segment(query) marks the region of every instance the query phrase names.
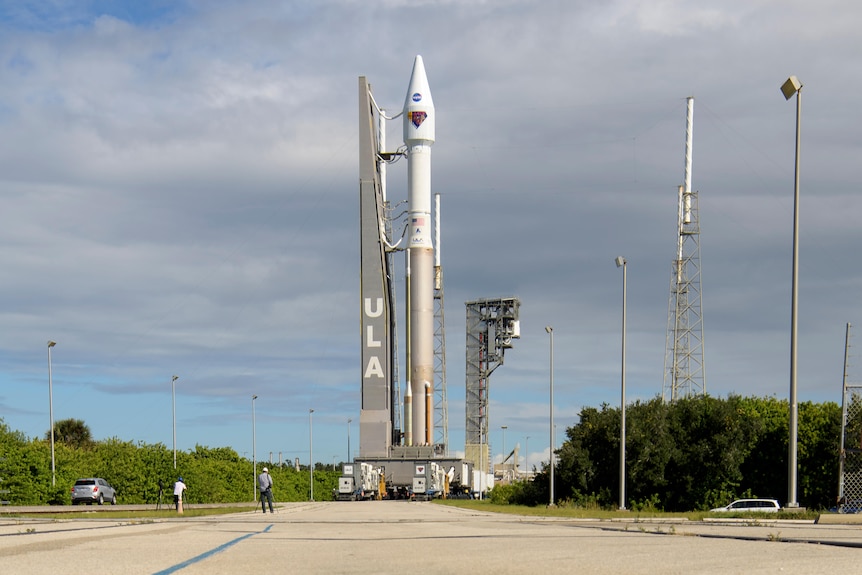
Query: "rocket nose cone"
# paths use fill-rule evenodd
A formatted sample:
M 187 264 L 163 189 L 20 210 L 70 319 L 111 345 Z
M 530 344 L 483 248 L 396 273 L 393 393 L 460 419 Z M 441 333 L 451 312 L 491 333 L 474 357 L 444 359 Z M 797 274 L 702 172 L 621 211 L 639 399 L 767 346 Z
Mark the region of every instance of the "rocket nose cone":
M 433 101 L 431 95 L 426 73 L 422 56 L 418 54 L 415 58 L 404 107 L 405 110 L 420 103 L 425 108 L 433 107 Z
M 411 145 L 418 143 L 433 144 L 435 137 L 435 112 L 423 61 L 421 55 L 416 55 L 403 110 L 404 120 L 404 140 L 406 144 Z

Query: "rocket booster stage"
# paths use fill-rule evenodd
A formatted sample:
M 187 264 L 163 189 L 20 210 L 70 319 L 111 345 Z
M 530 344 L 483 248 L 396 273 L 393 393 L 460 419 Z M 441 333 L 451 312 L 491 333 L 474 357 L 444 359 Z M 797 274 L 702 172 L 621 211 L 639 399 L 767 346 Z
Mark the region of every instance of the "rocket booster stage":
M 434 330 L 433 289 L 434 282 L 432 230 L 431 225 L 431 147 L 435 140 L 435 111 L 422 58 L 417 55 L 415 59 L 403 111 L 403 130 L 404 142 L 407 148 L 408 168 L 409 252 L 411 271 L 409 294 L 410 308 L 408 312 L 410 324 L 410 336 L 409 341 L 411 360 L 409 379 L 413 401 L 412 410 L 412 444 L 431 444 L 433 440 L 433 415 L 426 417 L 428 397 L 433 397 Z

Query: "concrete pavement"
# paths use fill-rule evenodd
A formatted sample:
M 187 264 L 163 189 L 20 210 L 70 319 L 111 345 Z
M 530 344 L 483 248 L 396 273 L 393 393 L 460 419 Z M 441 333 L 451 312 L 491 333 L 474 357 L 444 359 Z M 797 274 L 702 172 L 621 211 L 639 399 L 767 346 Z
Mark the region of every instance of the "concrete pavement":
M 750 521 L 690 522 L 682 520 L 642 521 L 611 521 L 554 519 L 484 513 L 425 503 L 385 501 L 281 504 L 276 514 L 249 512 L 226 516 L 148 520 L 123 520 L 115 517 L 78 520 L 0 519 L 0 564 L 5 572 L 17 574 L 153 574 L 324 573 L 561 573 L 702 574 L 755 573 L 806 574 L 828 572 L 832 575 L 858 572 L 862 559 L 862 525 L 819 525 L 809 521 Z

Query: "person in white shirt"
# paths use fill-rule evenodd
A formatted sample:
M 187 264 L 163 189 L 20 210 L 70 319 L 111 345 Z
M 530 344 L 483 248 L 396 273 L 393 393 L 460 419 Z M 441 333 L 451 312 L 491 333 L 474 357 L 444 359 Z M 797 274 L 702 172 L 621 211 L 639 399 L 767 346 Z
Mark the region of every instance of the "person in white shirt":
M 183 493 L 187 488 L 186 484 L 183 482 L 183 478 L 180 476 L 174 485 L 174 500 L 176 509 L 179 514 L 183 514 Z

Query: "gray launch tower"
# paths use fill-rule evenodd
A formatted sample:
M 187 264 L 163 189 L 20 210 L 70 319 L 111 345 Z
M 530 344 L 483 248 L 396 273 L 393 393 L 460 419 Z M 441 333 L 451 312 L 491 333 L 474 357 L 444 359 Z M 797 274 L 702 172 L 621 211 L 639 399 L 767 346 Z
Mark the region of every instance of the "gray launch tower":
M 377 159 L 380 152 L 376 123 L 376 107 L 372 99 L 369 85 L 364 77 L 359 77 L 360 214 L 360 255 L 361 259 L 360 290 L 362 353 L 360 431 L 360 455 L 366 457 L 389 457 L 396 423 L 394 418 L 392 381 L 394 357 L 391 325 L 393 305 L 389 283 L 390 272 L 385 240 L 380 231 L 386 215 L 381 181 Z
M 674 401 L 679 398 L 706 394 L 704 355 L 699 227 L 698 194 L 691 189 L 693 109 L 694 97 L 688 97 L 687 103 L 685 166 L 685 184 L 679 187 L 678 208 L 678 233 L 677 254 L 672 266 L 670 289 L 662 397 L 664 401 Z

